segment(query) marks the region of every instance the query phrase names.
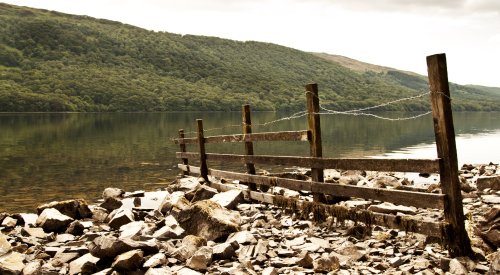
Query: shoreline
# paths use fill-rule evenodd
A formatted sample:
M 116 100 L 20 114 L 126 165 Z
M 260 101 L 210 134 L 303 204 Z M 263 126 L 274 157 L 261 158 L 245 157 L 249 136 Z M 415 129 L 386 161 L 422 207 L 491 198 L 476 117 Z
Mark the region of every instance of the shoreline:
M 488 221 L 488 215 L 500 215 L 500 165 L 462 165 L 460 176 L 467 230 L 476 254 L 475 261 L 465 257 L 452 259 L 435 238 L 377 226 L 366 226 L 348 221 L 341 222 L 330 219 L 315 223 L 312 217 L 275 206 L 250 201 L 244 197 L 243 192 L 235 190 L 219 192 L 194 176 L 181 178 L 159 190 L 126 192 L 115 188 L 107 188 L 99 202 L 89 205 L 82 199 L 54 202 L 39 206 L 37 214 L 0 214 L 0 271 L 9 274 L 37 274 L 41 270 L 50 274 L 110 274 L 115 271 L 121 274 L 333 274 L 405 274 L 409 273 L 434 274 L 457 274 L 499 272 L 500 252 L 496 252 L 500 243 L 498 239 L 500 219 Z M 409 179 L 398 173 L 375 173 L 360 171 L 345 171 L 327 170 L 324 180 L 339 184 L 353 184 L 381 188 L 420 188 L 422 192 L 437 192 L 435 176 L 422 175 Z M 436 210 L 397 206 L 385 203 L 385 208 L 378 202 L 350 198 L 337 204 L 347 207 L 382 211 L 438 220 L 442 219 Z M 310 201 L 311 194 L 274 187 L 266 193 Z M 305 169 L 275 176 L 308 178 Z M 247 187 L 233 182 L 217 182 L 245 189 Z

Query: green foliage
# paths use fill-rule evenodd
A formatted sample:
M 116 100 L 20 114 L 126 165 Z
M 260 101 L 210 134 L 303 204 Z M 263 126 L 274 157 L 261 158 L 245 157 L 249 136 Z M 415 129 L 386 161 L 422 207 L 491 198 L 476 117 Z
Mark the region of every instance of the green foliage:
M 242 42 L 210 37 L 155 32 L 112 21 L 19 7 L 0 3 L 0 111 L 79 111 L 83 112 L 174 111 L 206 110 L 215 111 L 231 111 L 240 110 L 242 104 L 250 103 L 253 110 L 274 110 L 295 111 L 304 109 L 305 99 L 303 85 L 314 81 L 319 84 L 322 104 L 332 109 L 341 110 L 371 106 L 391 100 L 414 95 L 427 89 L 426 79 L 398 71 L 357 73 L 339 64 L 308 53 L 277 45 L 250 41 Z M 454 85 L 454 108 L 461 110 L 500 110 L 500 96 L 494 97 L 473 87 Z M 427 99 L 385 107 L 381 110 L 401 110 L 418 111 L 430 108 Z

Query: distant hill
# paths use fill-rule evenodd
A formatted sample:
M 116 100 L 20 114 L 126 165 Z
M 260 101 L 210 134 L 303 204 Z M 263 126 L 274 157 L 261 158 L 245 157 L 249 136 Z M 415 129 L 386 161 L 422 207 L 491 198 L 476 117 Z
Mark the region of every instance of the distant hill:
M 334 59 L 273 44 L 250 41 L 245 42 L 209 37 L 156 32 L 112 21 L 16 6 L 0 3 L 0 111 L 171 111 L 204 110 L 219 111 L 240 110 L 242 104 L 249 103 L 253 110 L 278 110 L 289 111 L 304 110 L 304 85 L 311 82 L 319 83 L 321 103 L 330 109 L 345 110 L 375 105 L 386 101 L 415 95 L 427 90 L 426 78 L 415 74 L 365 63 L 345 58 Z M 452 84 L 453 106 L 455 110 L 500 110 L 500 95 L 475 86 L 462 86 Z M 417 101 L 410 101 L 395 105 L 386 106 L 383 110 L 400 110 L 417 111 L 429 109 L 428 98 Z

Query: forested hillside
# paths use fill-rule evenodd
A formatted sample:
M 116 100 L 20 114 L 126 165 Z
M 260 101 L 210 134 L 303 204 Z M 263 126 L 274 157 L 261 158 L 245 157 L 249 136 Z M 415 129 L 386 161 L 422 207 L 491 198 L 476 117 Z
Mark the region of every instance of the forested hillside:
M 165 111 L 210 110 L 216 111 L 239 110 L 244 103 L 250 103 L 253 110 L 302 110 L 304 106 L 304 85 L 311 82 L 319 83 L 322 104 L 331 109 L 343 110 L 374 105 L 385 101 L 414 95 L 427 90 L 426 78 L 395 70 L 379 72 L 371 71 L 360 72 L 349 69 L 336 62 L 308 53 L 277 45 L 257 42 L 242 42 L 210 37 L 186 35 L 150 31 L 113 21 L 64 14 L 56 12 L 14 6 L 0 3 L 0 111 Z M 452 85 L 453 107 L 458 110 L 500 110 L 500 95 L 471 86 Z M 428 99 L 391 106 L 387 106 L 384 110 L 423 110 L 429 108 Z

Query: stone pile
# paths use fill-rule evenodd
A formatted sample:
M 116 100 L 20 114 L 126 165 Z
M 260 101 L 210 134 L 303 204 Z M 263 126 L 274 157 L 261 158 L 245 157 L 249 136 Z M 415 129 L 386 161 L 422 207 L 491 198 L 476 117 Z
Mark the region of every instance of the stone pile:
M 189 177 L 183 178 L 163 190 L 152 192 L 139 191 L 128 193 L 116 188 L 106 188 L 100 204 L 88 205 L 84 200 L 72 200 L 49 203 L 38 207 L 38 214 L 14 214 L 0 213 L 0 274 L 269 274 L 500 274 L 500 252 L 498 252 L 500 230 L 500 195 L 498 183 L 500 172 L 497 165 L 467 166 L 462 167 L 461 176 L 466 222 L 476 254 L 474 261 L 466 257 L 450 259 L 447 251 L 432 238 L 417 234 L 379 227 L 370 228 L 350 222 L 337 223 L 331 218 L 319 224 L 276 206 L 247 201 L 240 190 L 219 192 L 197 178 Z M 378 173 L 327 171 L 327 180 L 334 183 L 361 185 L 383 188 L 398 188 L 416 185 L 431 192 L 435 192 L 436 179 L 427 175 L 421 175 L 412 179 L 396 173 Z M 339 204 L 349 207 L 356 207 L 378 212 L 426 218 L 440 219 L 440 212 L 356 199 L 345 198 Z M 311 201 L 311 194 L 272 187 L 268 192 Z M 225 183 L 243 188 L 239 183 Z M 306 173 L 296 172 L 301 177 L 307 177 Z

